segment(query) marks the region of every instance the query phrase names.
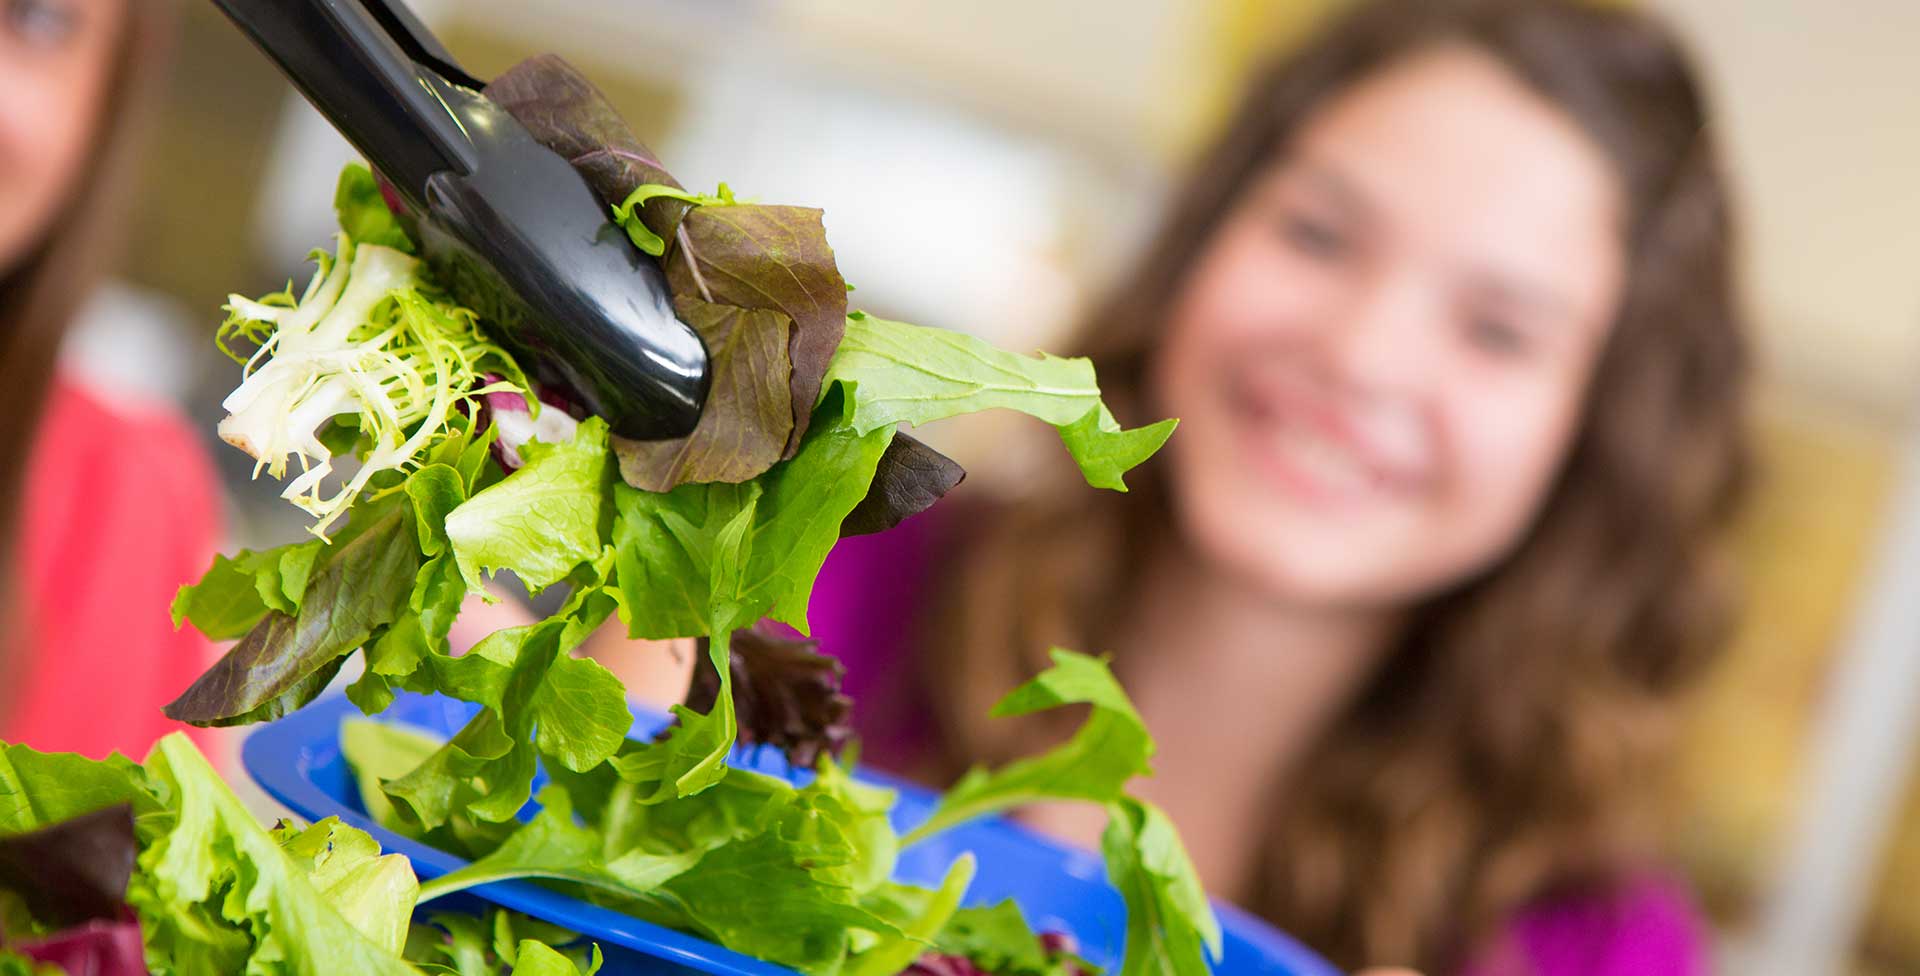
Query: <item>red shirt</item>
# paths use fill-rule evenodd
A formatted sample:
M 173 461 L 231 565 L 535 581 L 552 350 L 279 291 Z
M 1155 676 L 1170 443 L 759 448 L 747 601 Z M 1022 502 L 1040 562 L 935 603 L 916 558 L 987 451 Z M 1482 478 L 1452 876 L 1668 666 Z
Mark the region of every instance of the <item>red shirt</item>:
M 169 607 L 179 585 L 199 579 L 215 552 L 221 521 L 216 481 L 202 445 L 180 416 L 158 407 L 127 407 L 104 403 L 65 376 L 55 382 L 31 452 L 19 531 L 27 658 L 13 669 L 24 685 L 0 714 L 0 740 L 99 758 L 114 750 L 140 761 L 157 738 L 184 726 L 164 718 L 159 708 L 186 688 L 215 657 L 209 643 L 190 627 L 174 630 Z

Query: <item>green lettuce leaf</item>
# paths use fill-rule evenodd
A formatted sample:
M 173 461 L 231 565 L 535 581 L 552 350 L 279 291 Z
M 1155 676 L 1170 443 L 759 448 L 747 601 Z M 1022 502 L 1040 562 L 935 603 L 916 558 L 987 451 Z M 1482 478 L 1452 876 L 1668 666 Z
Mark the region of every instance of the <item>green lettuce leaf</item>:
M 901 842 L 909 844 L 973 818 L 1041 800 L 1079 800 L 1103 803 L 1110 814 L 1102 845 L 1110 877 L 1123 894 L 1128 910 L 1127 948 L 1121 976 L 1203 976 L 1208 972 L 1202 948 L 1218 959 L 1222 934 L 1197 875 L 1170 821 L 1155 807 L 1124 793 L 1129 779 L 1149 774 L 1154 745 L 1133 706 L 1102 660 L 1055 648 L 1052 667 L 1007 696 L 993 710 L 995 716 L 1021 715 L 1071 704 L 1090 704 L 1090 715 L 1070 741 L 1047 753 L 1015 762 L 995 772 L 976 767 L 942 797 L 933 814 Z M 966 915 L 961 924 L 993 924 L 992 945 L 1011 945 L 1011 919 Z M 959 953 L 974 957 L 978 948 Z M 1019 966 L 1033 962 L 1023 955 Z
M 601 954 L 597 945 L 592 948 L 592 962 L 583 968 L 573 960 L 540 941 L 522 940 L 518 945 L 512 972 L 516 976 L 593 976 L 601 967 Z
M 330 906 L 373 943 L 396 955 L 402 951 L 420 886 L 407 859 L 399 854 L 382 855 L 378 843 L 368 834 L 331 817 L 301 829 L 283 821 L 271 834 L 295 865 L 308 872 L 307 879 Z
M 579 564 L 592 560 L 601 550 L 608 461 L 607 427 L 598 417 L 581 423 L 573 440 L 565 445 L 528 444 L 520 449 L 526 464 L 511 476 L 473 495 L 444 516 L 444 528 L 463 576 L 473 591 L 483 590 L 482 570 L 511 569 L 530 590 L 538 591 L 567 577 Z
M 995 717 L 1021 715 L 1069 704 L 1091 704 L 1091 714 L 1068 742 L 1042 755 L 1016 761 L 995 772 L 976 767 L 944 794 L 932 815 L 905 838 L 908 844 L 969 820 L 1042 800 L 1085 800 L 1105 804 L 1118 803 L 1130 778 L 1149 774 L 1154 744 L 1133 706 L 1103 660 L 1057 648 L 1051 652 L 1054 666 L 1008 695 L 992 710 Z
M 51 826 L 116 805 L 129 804 L 140 822 L 150 822 L 163 815 L 163 808 L 142 768 L 116 753 L 101 762 L 69 753 L 43 753 L 23 745 L 0 744 L 0 835 L 22 834 Z
M 459 423 L 431 453 L 426 464 L 408 476 L 402 488 L 412 507 L 415 534 L 424 562 L 416 573 L 407 604 L 408 613 L 364 646 L 363 676 L 347 688 L 348 697 L 368 715 L 386 709 L 397 686 L 422 691 L 434 690 L 417 672 L 432 659 L 450 657 L 448 636 L 469 589 L 456 560 L 446 528 L 446 518 L 480 488 L 494 431 L 491 425 L 476 438 L 468 433 L 468 424 Z
M 449 633 L 469 589 L 451 554 L 444 551 L 423 563 L 414 578 L 407 604 L 408 612 L 363 647 L 365 666 L 361 677 L 347 688 L 347 696 L 366 714 L 381 712 L 392 702 L 395 686 L 406 686 L 429 660 L 450 656 Z
M 1090 486 L 1126 490 L 1121 475 L 1157 451 L 1177 424 L 1169 419 L 1131 431 L 1122 430 L 1101 401 L 1091 361 L 1047 356 L 1029 357 L 1007 352 L 963 333 L 910 325 L 854 312 L 826 378 L 826 384 L 840 383 L 853 389 L 853 428 L 863 432 L 904 423 L 917 425 L 965 413 L 997 408 L 1021 411 L 1055 426 Z
M 360 163 L 351 163 L 342 169 L 336 188 L 334 206 L 341 229 L 356 243 L 381 245 L 410 254 L 417 252 L 413 241 L 387 206 L 370 169 Z
M 220 555 L 198 583 L 181 587 L 171 608 L 175 627 L 189 621 L 203 634 L 213 640 L 235 639 L 249 632 L 269 612 L 297 614 L 315 561 L 326 545 L 320 539 L 261 552 L 241 551 L 231 558 Z
M 513 833 L 499 848 L 462 868 L 431 881 L 421 888 L 420 899 L 423 903 L 476 886 L 505 880 L 535 878 L 565 881 L 626 896 L 644 896 L 658 889 L 663 883 L 689 869 L 702 856 L 699 850 L 657 854 L 635 849 L 607 858 L 599 831 L 576 824 L 572 802 L 564 788 L 549 786 L 540 793 L 541 812 Z
M 256 822 L 183 735 L 175 734 L 161 740 L 147 760 L 146 771 L 166 792 L 176 813 L 174 827 L 150 842 L 141 855 L 128 900 L 139 910 L 151 953 L 163 963 L 157 973 L 272 972 L 319 975 L 345 973 L 404 976 L 418 973 L 379 941 L 404 928 L 412 906 L 377 894 L 374 889 L 400 882 L 385 868 L 376 868 L 365 877 L 372 887 L 362 887 L 351 880 L 365 864 L 366 845 L 344 833 L 336 834 L 353 850 L 338 867 L 323 871 L 309 858 L 299 862 Z M 316 876 L 359 915 L 358 926 L 315 883 Z
M 217 726 L 272 720 L 305 704 L 321 691 L 345 658 L 379 631 L 405 616 L 421 558 L 413 537 L 413 519 L 403 495 L 395 494 L 358 507 L 347 527 L 327 550 L 317 556 L 297 614 L 272 610 L 220 660 L 163 710 L 168 717 L 194 725 Z
M 881 886 L 893 875 L 900 842 L 891 826 L 889 815 L 898 797 L 894 790 L 854 780 L 846 769 L 829 755 L 822 755 L 817 763 L 815 780 L 798 793 L 801 800 L 817 798 L 836 807 L 842 834 L 850 848 L 851 855 L 843 881 L 856 893 L 863 894 Z
M 851 949 L 854 929 L 893 938 L 905 937 L 896 926 L 860 905 L 854 888 L 845 882 L 857 857 L 849 809 L 818 793 L 796 799 L 769 830 L 707 852 L 693 868 L 667 882 L 660 890 L 694 931 L 731 948 L 814 975 L 838 972 Z
M 690 851 L 704 852 L 764 831 L 798 795 L 794 787 L 782 780 L 729 766 L 720 781 L 699 794 L 666 803 L 642 803 L 640 785 L 618 775 L 614 767 L 645 751 L 661 748 L 659 742 L 628 742 L 614 763 L 584 773 L 556 770 L 551 778 L 574 798 L 584 821 L 600 833 L 603 857 L 611 858 L 632 850 L 661 855 Z
M 405 957 L 429 973 L 451 973 L 460 976 L 499 976 L 510 971 L 510 963 L 493 951 L 489 928 L 482 918 L 465 913 L 430 913 L 425 923 L 416 922 L 410 930 Z
M 840 534 L 842 523 L 867 494 L 880 459 L 893 435 L 891 430 L 856 431 L 848 419 L 845 399 L 835 394 L 824 401 L 800 452 L 748 485 L 684 485 L 668 493 L 649 493 L 616 485 L 615 501 L 618 517 L 613 530 L 623 615 L 633 636 L 653 639 L 705 635 L 740 629 L 767 615 L 806 632 L 806 612 L 814 580 Z M 730 599 L 738 606 L 726 614 L 719 614 L 709 582 L 712 541 L 724 526 L 747 510 L 753 511 L 746 565 Z
M 565 949 L 564 957 L 584 976 L 591 976 L 602 964 L 598 944 L 586 947 L 588 951 L 582 951 L 579 934 L 532 917 L 496 908 L 491 914 L 494 953 L 511 966 L 519 965 L 530 941 L 555 950 Z
M 510 971 L 510 963 L 495 953 L 487 923 L 481 918 L 468 914 L 436 912 L 428 915 L 425 923 L 416 922 L 410 930 L 405 957 L 429 973 L 451 973 L 457 976 L 497 976 Z
M 1125 492 L 1124 475 L 1156 454 L 1176 428 L 1178 420 L 1168 419 L 1133 429 L 1123 429 L 1103 402 L 1071 424 L 1057 425 L 1062 441 L 1077 464 L 1086 482 L 1092 487 Z
M 744 513 L 752 519 L 763 490 L 758 483 L 739 485 L 719 483 L 683 486 L 666 493 L 643 492 L 622 486 L 614 487 L 616 519 L 613 529 L 616 573 L 621 600 L 620 613 L 634 638 L 658 639 L 704 635 L 712 628 L 715 615 L 711 565 L 715 538 Z
M 967 958 L 981 969 L 999 976 L 1051 976 L 1058 968 L 1048 959 L 1039 939 L 1013 900 L 1004 900 L 989 906 L 967 907 L 955 911 L 934 941 L 939 952 Z
M 467 484 L 460 471 L 444 462 L 425 465 L 407 477 L 404 489 L 412 503 L 416 535 L 421 553 L 429 557 L 439 556 L 451 543 L 447 526 L 448 517 L 469 500 Z
M 636 803 L 658 803 L 690 797 L 711 787 L 726 774 L 726 758 L 733 746 L 738 727 L 728 680 L 722 679 L 720 698 L 704 714 L 678 704 L 673 709 L 675 723 L 657 749 L 611 759 L 616 774 L 637 786 Z M 728 642 L 723 638 L 711 642 L 713 653 L 725 658 Z
M 859 940 L 872 952 L 910 959 L 940 929 L 971 875 L 971 863 L 958 867 L 934 900 L 880 897 L 876 892 L 900 888 L 887 882 L 897 843 L 885 819 L 894 799 L 891 791 L 855 782 L 839 766 L 824 758 L 815 781 L 802 788 L 756 773 L 725 767 L 714 786 L 673 802 L 645 803 L 639 787 L 601 767 L 581 772 L 559 770 L 540 798 L 542 811 L 489 854 L 421 888 L 422 902 L 479 885 L 512 879 L 535 878 L 578 885 L 639 917 L 701 933 L 746 952 L 815 972 L 834 972 Z M 627 755 L 671 751 L 665 742 L 628 742 Z M 362 742 L 350 756 L 369 752 Z M 585 800 L 576 817 L 575 798 Z
M 889 885 L 896 897 L 887 900 L 888 908 L 875 911 L 895 922 L 902 934 L 899 938 L 881 940 L 851 959 L 844 976 L 898 976 L 947 928 L 976 872 L 976 862 L 972 853 L 967 851 L 953 862 L 939 887 L 931 891 Z M 875 908 L 875 898 L 864 902 L 870 910 Z M 888 909 L 901 912 L 905 917 L 894 916 Z
M 382 788 L 383 781 L 398 778 L 417 768 L 445 744 L 440 738 L 398 724 L 350 718 L 341 725 L 340 740 L 342 752 L 355 776 L 363 806 L 371 820 L 385 828 L 416 839 L 425 838 L 417 824 L 398 815 Z
M 381 787 L 392 802 L 393 813 L 409 826 L 401 832 L 428 835 L 445 827 L 455 840 L 450 849 L 468 853 L 489 850 L 513 830 L 512 817 L 530 795 L 536 759 L 531 743 L 513 738 L 503 727 L 496 711 L 483 710 L 424 762 L 397 778 L 384 782 Z
M 494 632 L 461 657 L 433 654 L 401 682 L 411 690 L 438 692 L 482 705 L 482 709 L 463 729 L 418 767 L 384 785 L 398 815 L 426 832 L 450 825 L 462 835 L 462 846 L 497 842 L 511 819 L 530 796 L 536 756 L 545 751 L 552 768 L 588 769 L 615 755 L 633 721 L 620 683 L 596 662 L 572 657 L 570 652 L 614 612 L 615 602 L 600 576 L 612 566 L 612 554 L 605 552 L 572 575 L 573 593 L 556 615 L 536 623 Z
M 621 683 L 611 672 L 594 660 L 562 654 L 556 659 L 530 705 L 536 746 L 542 754 L 565 769 L 583 770 L 593 768 L 616 753 L 633 721 Z
M 1202 951 L 1217 960 L 1223 948 L 1219 923 L 1207 901 L 1196 872 L 1171 822 L 1156 806 L 1126 796 L 1109 806 L 1109 824 L 1101 842 L 1110 880 L 1122 891 L 1127 908 L 1126 952 L 1119 976 L 1208 976 L 1210 971 Z
M 484 706 L 471 722 L 422 764 L 384 787 L 400 815 L 428 830 L 447 824 L 457 813 L 498 825 L 510 820 L 529 797 L 537 743 L 562 767 L 590 768 L 615 755 L 632 721 L 620 684 L 598 664 L 567 655 L 612 609 L 602 606 L 583 617 L 566 612 L 538 623 L 496 632 L 463 657 L 430 659 L 436 670 L 432 688 Z
M 425 923 L 416 923 L 411 931 L 405 956 L 430 973 L 450 973 L 456 976 L 498 976 L 540 974 L 547 976 L 593 976 L 603 962 L 597 944 L 582 949 L 574 945 L 581 938 L 575 933 L 504 909 L 493 909 L 488 919 L 453 913 L 432 913 Z

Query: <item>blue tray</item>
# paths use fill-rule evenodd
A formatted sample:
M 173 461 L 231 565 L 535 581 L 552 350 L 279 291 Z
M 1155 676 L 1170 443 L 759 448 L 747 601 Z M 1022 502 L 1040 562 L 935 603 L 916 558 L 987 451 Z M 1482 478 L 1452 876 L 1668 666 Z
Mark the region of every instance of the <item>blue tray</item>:
M 936 886 L 955 857 L 972 850 L 979 866 L 965 903 L 987 904 L 1013 898 L 1036 930 L 1071 931 L 1088 960 L 1109 970 L 1117 966 L 1124 942 L 1125 915 L 1122 897 L 1106 880 L 1099 857 L 1058 845 L 1009 821 L 995 817 L 956 828 L 902 851 L 894 877 L 901 881 Z M 371 833 L 387 851 L 406 854 L 422 877 L 435 877 L 465 866 L 466 860 L 387 831 L 367 819 L 354 778 L 338 746 L 341 720 L 360 714 L 344 697 L 330 696 L 251 734 L 241 751 L 245 768 L 267 793 L 310 820 L 333 816 Z M 472 889 L 471 896 L 569 928 L 598 942 L 607 954 L 607 976 L 674 976 L 696 973 L 730 976 L 796 976 L 792 970 L 526 882 L 504 882 Z M 1216 905 L 1225 932 L 1224 954 L 1214 971 L 1219 976 L 1338 976 L 1338 971 L 1291 939 L 1231 906 Z M 405 724 L 445 738 L 465 724 L 476 706 L 446 698 L 404 695 L 375 720 Z M 895 827 L 910 826 L 925 817 L 935 801 L 931 792 L 862 770 L 857 778 L 898 789 Z M 792 776 L 784 760 L 772 750 L 741 749 L 732 757 L 733 764 L 778 776 Z M 635 733 L 651 733 L 665 721 L 661 714 L 636 711 Z

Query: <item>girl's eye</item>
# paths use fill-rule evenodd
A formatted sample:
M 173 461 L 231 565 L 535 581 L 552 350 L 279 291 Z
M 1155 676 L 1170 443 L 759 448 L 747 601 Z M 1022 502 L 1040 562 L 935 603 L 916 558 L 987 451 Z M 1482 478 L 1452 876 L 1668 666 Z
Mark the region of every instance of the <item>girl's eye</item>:
M 52 48 L 65 42 L 77 31 L 80 15 L 71 0 L 0 0 L 0 16 L 4 16 L 6 30 L 35 47 Z
M 1330 259 L 1340 257 L 1348 250 L 1348 242 L 1345 236 L 1330 223 L 1300 213 L 1290 213 L 1281 216 L 1281 232 L 1284 238 L 1303 253 L 1317 258 Z
M 1481 315 L 1473 315 L 1468 318 L 1465 329 L 1468 342 L 1479 351 L 1505 358 L 1519 358 L 1531 351 L 1531 338 L 1526 331 L 1500 318 Z

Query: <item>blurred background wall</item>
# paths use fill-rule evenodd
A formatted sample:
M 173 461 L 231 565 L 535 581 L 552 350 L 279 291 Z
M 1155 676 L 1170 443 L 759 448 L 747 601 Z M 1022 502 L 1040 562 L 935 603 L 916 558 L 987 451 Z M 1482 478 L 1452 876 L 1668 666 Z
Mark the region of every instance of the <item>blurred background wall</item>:
M 1051 344 L 1143 238 L 1181 161 L 1221 115 L 1250 63 L 1287 42 L 1332 4 L 1251 0 L 588 0 L 419 2 L 453 51 L 484 78 L 528 54 L 558 50 L 597 78 L 685 184 L 705 188 L 724 178 L 745 197 L 821 206 L 857 303 L 889 316 L 977 332 L 1017 348 Z M 1742 198 L 1747 289 L 1763 347 L 1762 484 L 1741 532 L 1751 602 L 1740 639 L 1694 708 L 1673 790 L 1674 842 L 1727 936 L 1729 972 L 1745 972 L 1783 927 L 1766 907 L 1795 904 L 1774 882 L 1793 849 L 1841 860 L 1811 842 L 1856 798 L 1809 796 L 1803 760 L 1811 731 L 1836 722 L 1828 677 L 1849 642 L 1913 420 L 1920 363 L 1920 191 L 1920 5 L 1907 0 L 1655 0 L 1692 41 L 1711 83 Z M 69 348 L 69 363 L 128 393 L 181 400 L 209 430 L 236 372 L 207 342 L 226 292 L 264 293 L 306 276 L 305 251 L 331 238 L 331 179 L 348 152 L 208 4 L 188 3 L 166 114 L 147 166 L 130 255 Z M 1894 826 L 1885 845 L 1864 836 L 1865 868 L 1830 865 L 1839 895 L 1820 889 L 1855 973 L 1920 972 L 1920 801 L 1906 785 L 1904 751 L 1896 748 L 1882 806 Z M 296 538 L 301 523 L 265 486 L 247 484 L 244 457 L 215 444 L 230 482 L 237 544 Z M 983 477 L 1017 465 L 981 427 L 946 434 L 943 446 Z M 1861 892 L 1861 926 L 1853 927 L 1847 892 Z

